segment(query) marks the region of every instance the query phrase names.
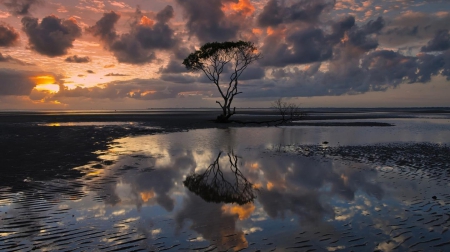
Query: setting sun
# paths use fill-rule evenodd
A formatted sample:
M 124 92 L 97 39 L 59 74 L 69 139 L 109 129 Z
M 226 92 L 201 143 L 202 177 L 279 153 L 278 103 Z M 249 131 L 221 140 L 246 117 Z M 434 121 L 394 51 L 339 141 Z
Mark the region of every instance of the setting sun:
M 41 75 L 43 76 L 38 76 L 30 78 L 36 83 L 36 85 L 35 89 L 39 91 L 45 91 L 53 93 L 55 93 L 59 92 L 60 88 L 58 84 L 55 84 L 56 81 L 54 77 L 49 75 Z
M 54 77 L 50 75 L 41 75 L 43 76 L 38 76 L 30 78 L 37 84 L 35 85 L 48 84 L 54 84 L 56 81 Z

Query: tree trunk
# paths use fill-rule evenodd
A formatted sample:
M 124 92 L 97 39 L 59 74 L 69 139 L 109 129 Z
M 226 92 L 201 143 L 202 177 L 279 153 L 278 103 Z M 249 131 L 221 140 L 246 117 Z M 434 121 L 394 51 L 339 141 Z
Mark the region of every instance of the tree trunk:
M 229 119 L 234 113 L 236 111 L 231 112 L 230 105 L 231 107 L 231 100 L 225 99 L 224 98 L 224 103 L 223 107 L 221 104 L 222 111 L 222 114 L 218 116 L 217 117 L 216 121 L 222 123 L 227 123 Z

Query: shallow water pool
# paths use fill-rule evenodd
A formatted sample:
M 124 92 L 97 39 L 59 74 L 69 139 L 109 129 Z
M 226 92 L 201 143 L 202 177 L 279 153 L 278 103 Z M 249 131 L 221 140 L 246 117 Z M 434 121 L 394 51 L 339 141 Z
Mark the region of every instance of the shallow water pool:
M 315 145 L 325 150 L 328 145 L 368 145 L 376 143 L 402 142 L 447 142 L 448 127 L 444 127 L 437 133 L 431 134 L 435 126 L 423 126 L 422 135 L 418 136 L 409 122 L 401 127 L 402 134 L 395 128 L 316 127 L 250 128 L 209 129 L 158 135 L 123 138 L 115 140 L 106 151 L 97 151 L 99 160 L 75 168 L 85 174 L 79 179 L 40 181 L 30 180 L 30 190 L 12 194 L 5 188 L 0 189 L 0 250 L 66 250 L 83 251 L 91 249 L 113 251 L 239 251 L 244 249 L 252 251 L 330 251 L 417 250 L 436 251 L 450 249 L 450 214 L 449 172 L 440 162 L 431 167 L 416 168 L 357 161 L 340 156 L 318 155 L 305 155 L 297 150 L 300 146 Z

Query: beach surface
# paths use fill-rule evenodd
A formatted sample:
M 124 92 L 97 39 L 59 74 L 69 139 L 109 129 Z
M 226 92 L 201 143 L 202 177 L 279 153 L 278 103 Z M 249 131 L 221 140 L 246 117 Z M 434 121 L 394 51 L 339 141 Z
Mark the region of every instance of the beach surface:
M 201 110 L 95 111 L 0 112 L 1 175 L 0 180 L 0 251 L 54 250 L 80 251 L 93 250 L 118 251 L 336 251 L 421 251 L 445 251 L 450 249 L 450 122 L 450 110 L 441 108 L 421 109 L 310 109 L 304 118 L 282 126 L 254 123 L 279 119 L 272 110 L 244 110 L 234 116 L 235 122 L 220 124 L 213 122 L 219 111 Z

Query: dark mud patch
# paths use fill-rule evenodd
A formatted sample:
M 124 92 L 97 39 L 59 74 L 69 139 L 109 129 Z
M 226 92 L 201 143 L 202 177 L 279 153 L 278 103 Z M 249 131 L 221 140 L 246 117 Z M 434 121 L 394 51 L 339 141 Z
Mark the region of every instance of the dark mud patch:
M 358 127 L 388 127 L 395 126 L 395 125 L 387 123 L 377 122 L 293 122 L 292 125 L 297 126 L 323 126 L 328 127 L 337 126 Z
M 339 157 L 343 159 L 363 163 L 391 166 L 400 167 L 405 167 L 423 169 L 450 170 L 450 146 L 430 143 L 394 143 L 392 144 L 381 144 L 365 146 L 345 146 L 331 147 L 324 145 L 295 146 L 293 149 L 287 148 L 300 154 L 306 156 Z
M 91 161 L 99 161 L 97 152 L 106 151 L 113 140 L 120 137 L 143 134 L 153 134 L 161 132 L 163 130 L 114 126 L 102 127 L 97 127 L 93 126 L 87 127 L 78 126 L 72 127 L 41 127 L 24 124 L 8 125 L 1 124 L 0 127 L 1 132 L 0 137 L 1 160 L 0 169 L 0 187 L 11 187 L 13 191 L 17 191 L 27 188 L 30 181 L 43 181 L 55 179 L 72 179 L 81 177 L 80 172 L 71 168 L 83 165 Z M 101 169 L 101 164 L 96 165 Z

